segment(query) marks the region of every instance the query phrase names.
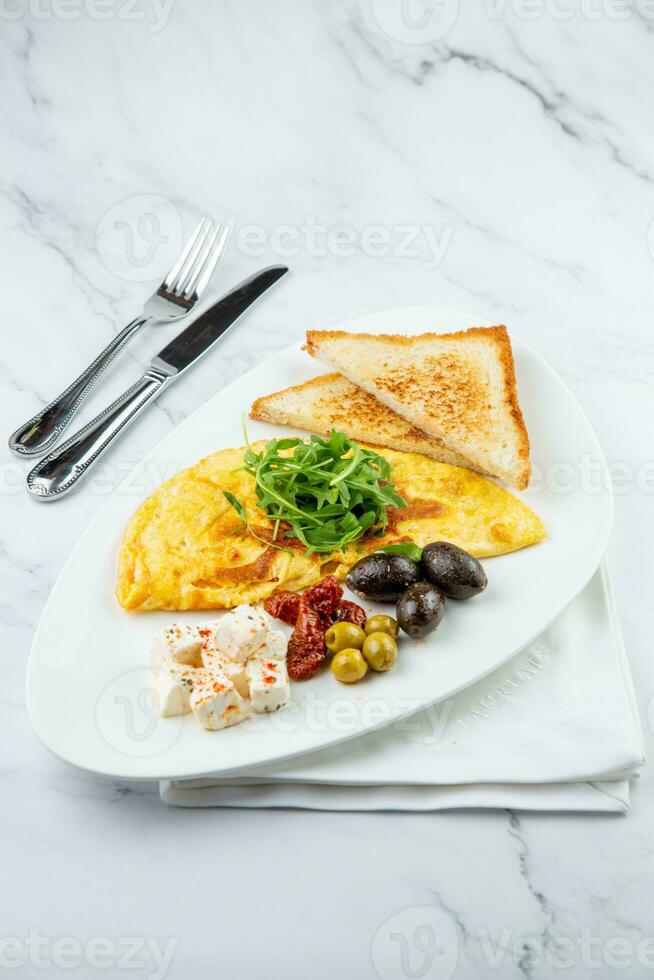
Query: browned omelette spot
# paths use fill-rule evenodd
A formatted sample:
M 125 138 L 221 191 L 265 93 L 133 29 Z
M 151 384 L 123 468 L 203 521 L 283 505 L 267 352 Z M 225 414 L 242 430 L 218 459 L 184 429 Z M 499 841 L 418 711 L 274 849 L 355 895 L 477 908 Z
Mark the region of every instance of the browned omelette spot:
M 193 587 L 200 588 L 212 587 L 229 583 L 241 583 L 245 582 L 270 580 L 270 575 L 276 555 L 277 549 L 269 547 L 254 561 L 232 567 L 222 567 L 216 571 L 215 577 L 200 579 L 192 582 Z
M 387 508 L 387 529 L 389 533 L 397 532 L 399 524 L 414 519 L 435 518 L 440 517 L 446 513 L 448 509 L 446 505 L 437 500 L 422 500 L 418 499 L 409 501 L 407 508 Z

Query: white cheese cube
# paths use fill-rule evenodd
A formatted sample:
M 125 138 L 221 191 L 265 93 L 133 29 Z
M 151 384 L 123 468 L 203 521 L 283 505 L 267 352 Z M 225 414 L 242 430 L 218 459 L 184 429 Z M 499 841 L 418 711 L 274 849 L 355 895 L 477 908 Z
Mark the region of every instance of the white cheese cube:
M 290 698 L 290 685 L 285 661 L 264 658 L 257 655 L 249 660 L 246 668 L 248 677 L 252 710 L 258 713 L 273 712 L 278 710 L 287 704 Z
M 160 717 L 172 717 L 185 714 L 190 712 L 190 696 L 193 689 L 194 680 L 201 671 L 175 663 L 171 658 L 167 658 L 155 674 L 155 689 L 157 694 Z
M 216 649 L 228 659 L 244 661 L 260 647 L 269 633 L 270 623 L 266 616 L 258 610 L 248 605 L 242 605 L 223 616 L 216 624 L 213 638 Z
M 248 705 L 239 694 L 233 684 L 225 674 L 221 675 L 207 671 L 199 671 L 203 676 L 195 681 L 190 698 L 190 707 L 199 723 L 207 730 L 213 731 L 218 730 L 237 724 L 246 718 Z
M 204 668 L 212 674 L 220 676 L 226 675 L 234 685 L 241 698 L 249 698 L 249 683 L 244 662 L 229 659 L 217 651 L 211 642 L 203 644 L 202 653 L 202 660 Z
M 156 671 L 161 669 L 163 663 L 168 658 L 179 664 L 195 667 L 201 666 L 201 650 L 203 637 L 198 627 L 185 624 L 173 624 L 156 635 L 153 641 L 150 658 L 151 668 Z
M 254 653 L 254 657 L 261 660 L 265 659 L 277 661 L 285 661 L 288 643 L 286 636 L 283 632 L 275 630 L 270 630 L 263 643 Z
M 246 665 L 238 662 L 231 661 L 226 663 L 224 670 L 226 676 L 230 679 L 239 695 L 247 700 L 250 696 L 249 681 L 246 669 Z

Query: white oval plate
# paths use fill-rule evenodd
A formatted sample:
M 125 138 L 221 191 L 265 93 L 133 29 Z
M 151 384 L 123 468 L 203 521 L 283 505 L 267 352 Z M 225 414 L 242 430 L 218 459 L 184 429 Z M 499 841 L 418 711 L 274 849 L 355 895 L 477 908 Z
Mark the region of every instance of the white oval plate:
M 539 635 L 589 581 L 605 551 L 612 521 L 612 500 L 602 451 L 585 415 L 558 375 L 526 345 L 513 337 L 519 393 L 532 444 L 535 479 L 523 499 L 542 516 L 549 539 L 533 547 L 485 562 L 490 585 L 483 595 L 468 603 L 450 603 L 438 632 L 421 642 L 402 637 L 399 661 L 389 674 L 369 675 L 360 685 L 340 686 L 327 670 L 307 683 L 293 685 L 291 706 L 278 713 L 217 733 L 204 733 L 192 717 L 158 720 L 146 664 L 153 631 L 175 619 L 211 619 L 211 614 L 125 613 L 114 599 L 116 556 L 122 532 L 132 512 L 157 483 L 215 450 L 242 444 L 242 418 L 256 397 L 308 379 L 326 370 L 297 347 L 289 348 L 252 370 L 210 400 L 164 439 L 119 487 L 79 541 L 52 592 L 36 632 L 28 670 L 28 711 L 38 735 L 55 754 L 78 767 L 120 779 L 182 778 L 234 772 L 316 750 L 385 725 L 455 693 L 495 669 Z M 339 329 L 407 333 L 454 330 L 485 322 L 461 312 L 427 308 L 404 308 L 375 314 L 344 324 Z M 281 429 L 250 421 L 251 438 L 270 437 Z

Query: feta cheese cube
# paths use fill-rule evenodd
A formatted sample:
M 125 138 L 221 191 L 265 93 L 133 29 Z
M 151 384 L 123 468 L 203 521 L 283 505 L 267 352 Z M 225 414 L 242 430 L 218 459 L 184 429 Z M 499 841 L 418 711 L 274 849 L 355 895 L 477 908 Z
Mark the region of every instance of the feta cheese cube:
M 210 673 L 219 676 L 226 675 L 233 684 L 241 697 L 245 699 L 249 698 L 249 683 L 244 662 L 229 659 L 217 651 L 212 643 L 208 642 L 203 645 L 202 652 L 202 660 L 204 668 Z
M 280 661 L 285 661 L 288 643 L 286 636 L 283 632 L 275 630 L 270 630 L 263 643 L 255 652 L 254 655 L 257 659 Z
M 195 668 L 188 667 L 178 664 L 168 657 L 159 668 L 155 675 L 155 689 L 158 699 L 159 712 L 161 717 L 172 717 L 185 714 L 190 712 L 190 698 L 195 677 L 201 672 Z
M 266 616 L 258 610 L 248 605 L 242 605 L 223 616 L 216 625 L 213 638 L 216 649 L 229 659 L 244 661 L 260 647 L 269 633 L 270 623 Z
M 213 731 L 222 729 L 239 723 L 247 717 L 247 704 L 239 694 L 233 684 L 226 675 L 220 675 L 203 670 L 199 672 L 202 676 L 194 682 L 193 688 L 190 698 L 190 707 L 199 723 L 207 730 Z
M 161 717 L 169 717 L 192 712 L 205 730 L 215 731 L 237 724 L 246 718 L 250 710 L 261 713 L 276 711 L 290 700 L 290 687 L 286 664 L 287 639 L 283 632 L 271 629 L 271 622 L 262 612 L 248 605 L 242 605 L 226 614 L 218 621 L 200 626 L 175 624 L 161 631 L 154 639 L 151 655 L 151 666 L 154 671 Z
M 201 667 L 201 657 L 202 637 L 199 627 L 185 624 L 174 624 L 170 627 L 162 630 L 154 637 L 150 658 L 151 668 L 156 671 L 160 670 L 165 660 L 169 658 L 176 663 L 194 667 Z
M 246 669 L 248 676 L 252 710 L 257 713 L 272 712 L 278 710 L 287 704 L 290 699 L 290 686 L 285 660 L 266 659 L 257 655 L 253 657 L 248 661 Z

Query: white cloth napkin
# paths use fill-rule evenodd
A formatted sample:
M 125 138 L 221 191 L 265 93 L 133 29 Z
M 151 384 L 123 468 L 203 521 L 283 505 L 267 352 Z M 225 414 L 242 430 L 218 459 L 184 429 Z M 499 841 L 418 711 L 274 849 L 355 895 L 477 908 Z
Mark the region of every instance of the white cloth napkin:
M 327 810 L 386 810 L 427 811 L 453 808 L 488 807 L 533 810 L 629 812 L 629 781 L 644 763 L 641 732 L 631 678 L 606 568 L 602 566 L 585 590 L 540 637 L 505 666 L 454 697 L 380 731 L 264 769 L 251 770 L 239 777 L 163 782 L 160 788 L 163 803 L 180 806 L 293 807 Z

